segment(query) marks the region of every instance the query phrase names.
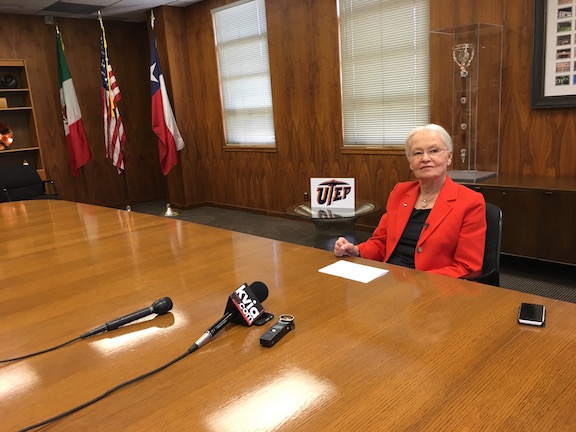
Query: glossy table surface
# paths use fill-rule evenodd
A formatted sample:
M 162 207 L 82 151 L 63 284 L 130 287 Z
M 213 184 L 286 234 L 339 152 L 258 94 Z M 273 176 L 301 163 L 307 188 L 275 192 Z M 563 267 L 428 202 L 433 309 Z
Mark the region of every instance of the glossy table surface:
M 10 358 L 58 345 L 112 319 L 149 306 L 156 299 L 169 295 L 175 306 L 168 315 L 154 315 L 112 331 L 77 341 L 58 350 L 20 361 L 0 364 L 0 430 L 17 430 L 62 413 L 183 354 L 206 329 L 222 316 L 228 295 L 244 282 L 263 281 L 271 291 L 263 306 L 277 316 L 285 313 L 295 316 L 295 328 L 271 349 L 259 346 L 259 336 L 272 325 L 246 327 L 230 324 L 206 345 L 161 372 L 132 384 L 42 430 L 75 431 L 369 431 L 487 431 L 576 430 L 576 305 L 568 303 L 355 258 L 349 261 L 390 269 L 388 274 L 366 284 L 317 272 L 337 260 L 331 252 L 155 216 L 61 201 L 33 201 L 0 204 L 0 293 L 0 359 Z M 547 328 L 536 328 L 516 324 L 516 316 L 521 301 L 544 303 L 547 308 Z

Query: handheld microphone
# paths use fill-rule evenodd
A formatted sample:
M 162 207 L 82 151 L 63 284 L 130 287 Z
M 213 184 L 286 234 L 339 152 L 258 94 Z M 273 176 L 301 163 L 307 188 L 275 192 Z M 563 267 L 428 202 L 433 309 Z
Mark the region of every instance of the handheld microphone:
M 110 321 L 93 329 L 86 332 L 79 337 L 83 339 L 106 331 L 110 331 L 129 323 L 154 313 L 161 315 L 165 314 L 172 309 L 173 305 L 172 300 L 168 297 L 164 297 L 155 301 L 151 306 Z
M 268 296 L 268 288 L 264 283 L 257 281 L 248 286 L 244 283 L 230 295 L 226 307 L 223 317 L 214 324 L 190 347 L 189 351 L 194 351 L 208 342 L 224 327 L 229 323 L 233 322 L 249 326 L 265 311 L 261 304 Z

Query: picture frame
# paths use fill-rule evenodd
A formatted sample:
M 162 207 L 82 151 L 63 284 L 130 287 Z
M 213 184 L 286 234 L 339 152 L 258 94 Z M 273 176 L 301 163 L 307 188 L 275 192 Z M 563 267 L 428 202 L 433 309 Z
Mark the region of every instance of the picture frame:
M 576 15 L 576 0 L 534 0 L 533 62 L 532 67 L 531 100 L 531 109 L 576 107 L 576 31 L 574 19 Z

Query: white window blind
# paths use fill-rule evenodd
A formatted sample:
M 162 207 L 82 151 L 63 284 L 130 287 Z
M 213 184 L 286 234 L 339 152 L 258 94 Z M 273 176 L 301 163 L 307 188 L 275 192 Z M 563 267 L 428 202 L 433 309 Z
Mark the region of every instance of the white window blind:
M 402 145 L 411 128 L 429 123 L 429 0 L 339 0 L 344 134 L 344 146 L 375 146 Z
M 227 146 L 269 146 L 275 143 L 267 36 L 267 30 L 264 0 L 239 1 L 224 7 L 212 10 L 216 41 Z

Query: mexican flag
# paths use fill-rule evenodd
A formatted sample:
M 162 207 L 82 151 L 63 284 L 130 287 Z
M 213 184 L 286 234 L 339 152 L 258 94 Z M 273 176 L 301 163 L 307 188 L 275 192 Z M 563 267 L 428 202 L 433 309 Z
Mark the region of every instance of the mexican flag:
M 60 33 L 57 31 L 57 54 L 58 72 L 60 88 L 60 97 L 63 123 L 66 136 L 67 147 L 71 172 L 75 176 L 79 176 L 79 168 L 86 164 L 91 157 L 90 150 L 81 117 L 81 113 L 73 84 L 64 54 Z

